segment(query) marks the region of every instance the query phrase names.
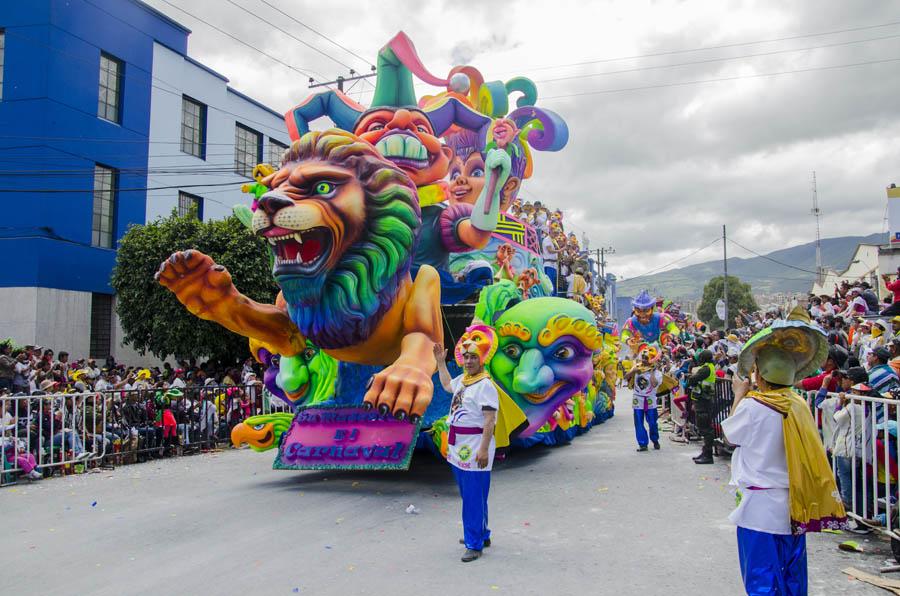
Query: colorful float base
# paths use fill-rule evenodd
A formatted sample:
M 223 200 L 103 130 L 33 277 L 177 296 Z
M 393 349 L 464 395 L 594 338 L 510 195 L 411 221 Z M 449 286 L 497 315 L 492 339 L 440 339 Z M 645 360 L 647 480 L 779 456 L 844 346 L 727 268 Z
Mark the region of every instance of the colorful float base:
M 374 459 L 368 457 L 363 449 L 376 448 L 378 441 L 369 441 L 364 437 L 351 439 L 353 424 L 345 424 L 327 436 L 320 435 L 314 445 L 315 451 L 301 451 L 306 446 L 292 434 L 301 422 L 305 423 L 311 414 L 321 414 L 320 410 L 342 413 L 353 412 L 372 417 L 376 424 L 408 428 L 410 432 L 415 432 L 412 423 L 391 420 L 374 412 L 366 413 L 360 409 L 369 379 L 383 367 L 340 363 L 338 383 L 333 399 L 315 406 L 298 410 L 287 432 L 283 432 L 277 444 L 278 452 L 273 468 L 304 470 L 316 469 L 347 470 L 373 469 L 403 470 L 408 468 L 413 450 L 427 451 L 441 458 L 445 457 L 447 428 L 446 413 L 449 409 L 452 395 L 442 389 L 435 375 L 435 393 L 431 404 L 418 426 L 419 430 L 414 442 L 406 438 L 380 442 L 393 446 L 402 442 L 403 446 L 381 454 L 371 453 Z M 578 399 L 569 420 L 563 414 L 560 421 L 552 421 L 527 438 L 513 438 L 509 448 L 514 451 L 541 445 L 553 446 L 566 444 L 614 416 L 614 407 L 607 393 L 602 390 L 592 399 Z M 452 374 L 461 374 L 459 367 L 453 361 L 447 364 Z M 592 415 L 580 411 L 581 404 L 585 404 Z M 348 459 L 348 442 L 352 443 L 349 454 L 353 462 Z

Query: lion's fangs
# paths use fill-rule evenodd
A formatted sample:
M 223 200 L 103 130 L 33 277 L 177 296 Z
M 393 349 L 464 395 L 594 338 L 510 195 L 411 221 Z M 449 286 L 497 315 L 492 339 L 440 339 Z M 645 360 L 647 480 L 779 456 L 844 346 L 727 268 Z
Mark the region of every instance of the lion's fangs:
M 296 241 L 297 243 L 302 244 L 302 240 L 300 231 L 290 235 L 286 235 L 267 238 L 269 243 L 274 246 L 278 241 L 282 241 L 292 239 Z

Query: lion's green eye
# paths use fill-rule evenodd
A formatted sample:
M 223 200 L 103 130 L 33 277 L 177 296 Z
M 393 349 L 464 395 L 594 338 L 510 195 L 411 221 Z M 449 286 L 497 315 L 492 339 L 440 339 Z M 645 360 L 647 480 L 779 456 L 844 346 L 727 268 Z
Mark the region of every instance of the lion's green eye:
M 328 182 L 320 182 L 316 184 L 314 191 L 316 195 L 327 196 L 334 192 L 336 185 L 332 183 Z

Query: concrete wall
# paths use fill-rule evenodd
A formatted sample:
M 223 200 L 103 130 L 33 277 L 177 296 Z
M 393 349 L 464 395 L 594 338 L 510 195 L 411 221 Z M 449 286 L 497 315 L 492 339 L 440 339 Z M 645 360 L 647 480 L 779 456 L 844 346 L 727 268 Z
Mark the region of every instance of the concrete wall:
M 89 357 L 92 293 L 44 288 L 14 288 L 0 288 L 0 304 L 5 305 L 0 311 L 0 340 L 10 337 L 19 345 L 34 344 L 53 349 L 56 353 L 67 350 L 73 359 Z M 111 350 L 117 361 L 129 364 L 149 366 L 162 366 L 162 361 L 150 354 L 142 355 L 129 346 L 122 343 L 123 332 L 117 315 L 113 322 Z
M 35 344 L 51 348 L 56 352 L 67 351 L 74 357 L 87 357 L 90 345 L 90 327 L 91 293 L 38 287 L 25 288 L 0 288 L 0 303 L 6 306 L 0 310 L 0 336 L 13 338 L 17 344 Z
M 149 187 L 165 186 L 174 188 L 148 191 L 146 220 L 151 221 L 159 217 L 167 217 L 177 205 L 179 189 L 203 198 L 203 220 L 217 219 L 229 216 L 233 205 L 240 203 L 250 205 L 250 196 L 240 192 L 240 185 L 251 180 L 233 172 L 235 123 L 240 123 L 264 135 L 263 162 L 268 161 L 269 137 L 286 145 L 290 142 L 282 116 L 228 87 L 227 78 L 160 44 L 154 44 L 153 74 L 157 82 L 152 90 L 150 128 Z M 181 152 L 182 95 L 187 96 L 207 106 L 206 160 Z
M 839 273 L 826 275 L 822 283 L 814 283 L 812 293 L 819 295 L 833 295 L 837 285 L 844 281 L 852 282 L 867 281 L 874 287 L 878 286 L 879 268 L 879 246 L 872 244 L 859 244 L 846 270 Z M 882 283 L 882 294 L 884 294 L 883 285 Z M 827 270 L 826 273 L 834 273 Z

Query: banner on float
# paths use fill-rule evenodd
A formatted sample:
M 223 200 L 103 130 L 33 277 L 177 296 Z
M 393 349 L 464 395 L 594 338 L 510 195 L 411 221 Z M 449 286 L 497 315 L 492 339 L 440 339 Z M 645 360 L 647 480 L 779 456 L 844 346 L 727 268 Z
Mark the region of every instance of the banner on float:
M 900 244 L 900 187 L 887 187 L 888 215 L 889 238 L 891 244 Z
M 422 421 L 412 423 L 407 420 L 401 421 L 388 414 L 380 414 L 374 410 L 365 410 L 361 407 L 332 405 L 307 406 L 298 410 L 288 430 L 283 434 L 276 459 L 273 465 L 273 469 L 321 470 L 408 470 Z

